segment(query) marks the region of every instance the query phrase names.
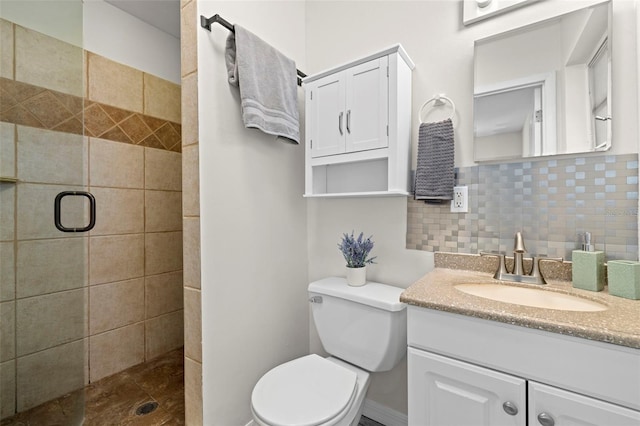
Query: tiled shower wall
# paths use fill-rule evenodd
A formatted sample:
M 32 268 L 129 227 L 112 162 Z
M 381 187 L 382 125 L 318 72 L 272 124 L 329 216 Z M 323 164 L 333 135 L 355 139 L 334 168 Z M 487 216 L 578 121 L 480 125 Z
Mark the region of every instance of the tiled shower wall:
M 182 252 L 182 204 L 180 86 L 0 19 L 0 177 L 0 317 L 0 417 L 6 417 L 183 345 Z M 96 227 L 88 233 L 64 234 L 53 227 L 53 198 L 62 190 L 88 190 L 97 198 Z M 71 202 L 63 208 L 64 223 L 86 223 L 86 205 Z
M 638 154 L 622 155 L 600 155 L 466 167 L 457 170 L 457 184 L 469 186 L 469 213 L 451 213 L 449 203 L 436 205 L 410 200 L 408 206 L 407 248 L 419 250 L 477 254 L 481 251 L 496 251 L 512 254 L 515 232 L 522 231 L 529 254 L 563 257 L 571 261 L 571 251 L 578 248 L 581 235 L 587 231 L 592 233 L 597 250 L 604 250 L 608 260 L 615 259 L 638 260 Z
M 196 31 L 196 24 L 199 20 L 196 0 L 181 0 L 181 57 L 183 138 L 182 142 L 183 180 L 184 273 L 185 339 L 184 355 L 185 381 L 185 420 L 187 425 L 201 425 L 203 421 L 202 374 L 201 266 L 200 239 L 199 150 L 198 121 L 198 81 Z

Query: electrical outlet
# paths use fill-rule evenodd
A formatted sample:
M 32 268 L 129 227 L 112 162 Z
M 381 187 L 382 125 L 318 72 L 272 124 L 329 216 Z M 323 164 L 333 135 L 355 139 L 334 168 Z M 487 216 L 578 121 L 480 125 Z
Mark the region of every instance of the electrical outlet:
M 451 202 L 451 212 L 464 213 L 468 212 L 468 186 L 455 186 L 453 193 L 453 199 Z

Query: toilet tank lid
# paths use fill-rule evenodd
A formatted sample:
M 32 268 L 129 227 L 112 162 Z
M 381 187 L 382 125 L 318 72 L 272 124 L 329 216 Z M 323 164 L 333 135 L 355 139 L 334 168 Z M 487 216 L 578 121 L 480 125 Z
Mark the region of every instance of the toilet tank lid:
M 308 291 L 311 292 L 340 298 L 367 305 L 392 312 L 406 309 L 406 304 L 400 301 L 400 295 L 405 289 L 384 284 L 368 281 L 364 286 L 349 286 L 344 277 L 328 277 L 309 284 Z

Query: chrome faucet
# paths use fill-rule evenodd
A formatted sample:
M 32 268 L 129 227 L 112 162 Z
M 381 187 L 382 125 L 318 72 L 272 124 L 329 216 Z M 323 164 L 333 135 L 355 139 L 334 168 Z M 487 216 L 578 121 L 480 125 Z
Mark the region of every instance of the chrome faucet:
M 512 271 L 508 271 L 504 254 L 498 253 L 493 253 L 481 252 L 480 256 L 493 256 L 498 257 L 499 261 L 498 268 L 493 277 L 494 279 L 506 281 L 530 283 L 535 284 L 546 284 L 546 281 L 540 269 L 540 261 L 555 261 L 562 262 L 564 258 L 551 258 L 540 256 L 533 256 L 532 262 L 533 264 L 529 273 L 525 272 L 524 261 L 524 255 L 527 251 L 524 244 L 524 239 L 521 232 L 516 232 L 515 236 L 513 257 L 514 263 Z

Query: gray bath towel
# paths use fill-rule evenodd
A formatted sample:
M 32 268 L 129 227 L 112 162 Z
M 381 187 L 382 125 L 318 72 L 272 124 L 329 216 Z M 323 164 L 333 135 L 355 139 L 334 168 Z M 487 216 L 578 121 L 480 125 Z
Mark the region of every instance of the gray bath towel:
M 454 135 L 451 118 L 440 122 L 421 123 L 419 130 L 417 165 L 415 177 L 415 199 L 429 201 L 440 202 L 453 199 L 453 188 L 455 184 L 454 155 Z
M 226 41 L 225 57 L 228 73 L 229 83 L 240 88 L 242 116 L 245 127 L 259 129 L 266 133 L 286 138 L 298 144 L 300 137 L 297 91 L 297 76 L 295 62 L 285 56 L 276 49 L 242 27 L 235 25 L 235 35 L 232 31 Z

